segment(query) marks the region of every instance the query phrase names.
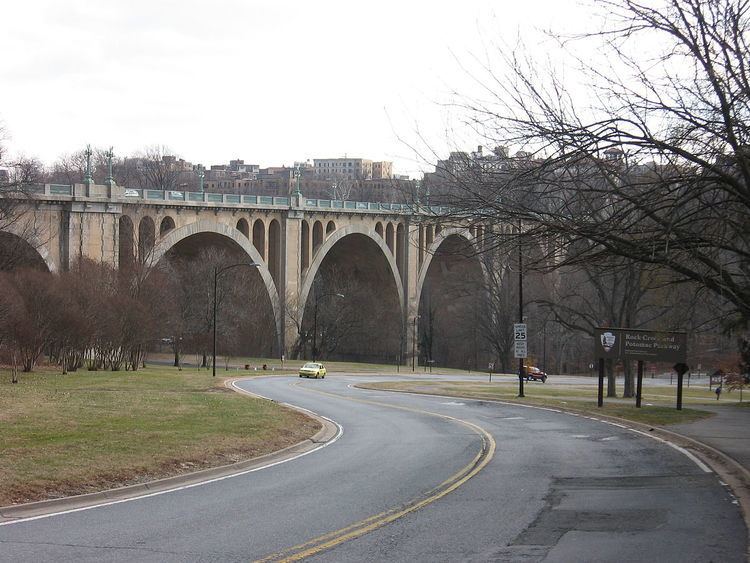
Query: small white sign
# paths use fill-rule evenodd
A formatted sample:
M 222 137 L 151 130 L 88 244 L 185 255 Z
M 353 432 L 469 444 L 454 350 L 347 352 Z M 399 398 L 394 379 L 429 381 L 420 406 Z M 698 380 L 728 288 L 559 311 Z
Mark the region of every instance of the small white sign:
M 514 341 L 527 341 L 527 325 L 524 323 L 517 323 L 513 325 L 514 329 Z
M 528 350 L 527 349 L 527 341 L 523 340 L 522 341 L 518 340 L 520 341 L 515 341 L 514 353 L 514 357 L 518 359 L 519 358 L 526 358 Z

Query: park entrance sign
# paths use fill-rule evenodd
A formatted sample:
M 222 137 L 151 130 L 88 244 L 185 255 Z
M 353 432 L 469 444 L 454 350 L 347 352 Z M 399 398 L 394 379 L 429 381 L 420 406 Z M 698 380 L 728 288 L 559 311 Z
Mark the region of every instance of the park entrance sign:
M 603 405 L 603 393 L 604 365 L 607 360 L 614 362 L 628 360 L 637 361 L 637 374 L 636 407 L 641 408 L 643 369 L 643 361 L 673 363 L 678 374 L 677 397 L 677 409 L 682 410 L 682 382 L 683 376 L 689 369 L 686 363 L 687 355 L 687 335 L 683 332 L 651 331 L 622 328 L 595 328 L 594 357 L 598 360 L 599 368 L 598 403 L 599 408 Z
M 682 363 L 686 361 L 687 338 L 684 332 L 651 331 L 619 328 L 597 328 L 595 332 L 595 359 L 629 360 L 659 362 Z

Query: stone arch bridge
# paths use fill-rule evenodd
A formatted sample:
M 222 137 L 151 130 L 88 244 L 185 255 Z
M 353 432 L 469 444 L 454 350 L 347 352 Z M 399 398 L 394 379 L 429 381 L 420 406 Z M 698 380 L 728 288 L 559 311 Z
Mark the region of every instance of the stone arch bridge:
M 390 296 L 383 300 L 399 319 L 399 358 L 407 363 L 414 352 L 420 310 L 430 278 L 452 269 L 460 277 L 468 259 L 474 271 L 482 273 L 478 258 L 461 257 L 451 266 L 451 252 L 440 253 L 442 249 L 475 248 L 483 243 L 484 228 L 442 228 L 436 219 L 441 210 L 397 204 L 309 199 L 299 194 L 285 197 L 133 189 L 96 185 L 33 185 L 32 199 L 22 221 L 16 221 L 7 231 L 29 243 L 50 271 L 67 271 L 81 256 L 119 266 L 130 260 L 146 259 L 156 264 L 172 249 L 188 240 L 200 245 L 201 237 L 211 237 L 227 244 L 261 266 L 257 269 L 272 306 L 278 351 L 288 353 L 296 336 L 286 320 L 293 298 L 309 311 L 314 282 L 324 266 L 339 265 L 344 275 L 360 275 L 377 281 L 371 291 Z

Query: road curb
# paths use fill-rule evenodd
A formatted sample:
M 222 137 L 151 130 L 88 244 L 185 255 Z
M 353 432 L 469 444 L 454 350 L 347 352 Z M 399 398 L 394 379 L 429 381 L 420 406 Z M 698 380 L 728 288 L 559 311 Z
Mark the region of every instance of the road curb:
M 122 501 L 147 495 L 195 485 L 218 478 L 227 477 L 280 462 L 315 449 L 332 440 L 339 432 L 337 425 L 331 421 L 308 411 L 285 404 L 281 406 L 299 411 L 321 423 L 321 429 L 309 438 L 274 452 L 239 462 L 137 484 L 86 494 L 21 504 L 0 507 L 0 523 L 89 507 L 108 502 Z M 231 378 L 224 382 L 225 386 L 237 392 L 265 400 L 271 400 L 252 393 L 232 387 L 231 383 L 243 378 Z
M 454 399 L 459 398 L 466 400 L 490 402 L 500 404 L 558 412 L 619 425 L 659 439 L 684 449 L 696 456 L 710 468 L 731 491 L 737 500 L 746 526 L 747 544 L 750 551 L 750 471 L 728 454 L 700 441 L 662 427 L 649 425 L 603 414 L 592 414 L 564 407 L 552 407 L 486 398 L 461 397 L 461 396 L 377 388 L 373 389 L 358 384 L 354 387 L 370 391 L 401 393 Z

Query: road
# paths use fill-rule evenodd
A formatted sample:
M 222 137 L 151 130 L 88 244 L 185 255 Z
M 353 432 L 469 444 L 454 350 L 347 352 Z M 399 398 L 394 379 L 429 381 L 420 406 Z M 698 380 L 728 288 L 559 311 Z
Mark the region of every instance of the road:
M 383 377 L 337 375 L 321 380 L 300 380 L 290 377 L 256 378 L 239 383 L 244 389 L 312 410 L 337 422 L 344 431 L 334 443 L 303 457 L 262 470 L 184 490 L 37 520 L 0 525 L 0 561 L 247 561 L 272 556 L 308 555 L 312 561 L 645 561 L 745 561 L 746 531 L 737 503 L 716 477 L 676 449 L 621 427 L 553 411 L 484 402 L 354 389 L 354 384 Z

